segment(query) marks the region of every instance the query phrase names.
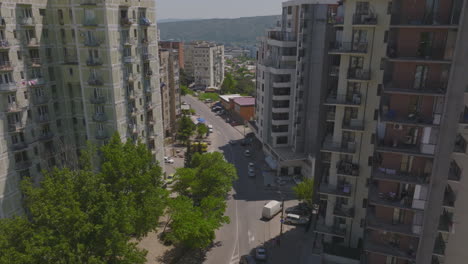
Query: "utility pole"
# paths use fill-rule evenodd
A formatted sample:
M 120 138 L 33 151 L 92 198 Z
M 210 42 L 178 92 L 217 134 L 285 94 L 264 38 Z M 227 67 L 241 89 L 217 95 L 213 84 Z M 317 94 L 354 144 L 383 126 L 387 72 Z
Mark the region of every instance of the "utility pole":
M 278 244 L 280 247 L 281 243 L 280 243 L 283 232 L 284 213 L 284 198 L 281 193 L 280 191 L 282 201 L 281 208 L 281 212 L 280 229 L 280 235 L 278 239 Z

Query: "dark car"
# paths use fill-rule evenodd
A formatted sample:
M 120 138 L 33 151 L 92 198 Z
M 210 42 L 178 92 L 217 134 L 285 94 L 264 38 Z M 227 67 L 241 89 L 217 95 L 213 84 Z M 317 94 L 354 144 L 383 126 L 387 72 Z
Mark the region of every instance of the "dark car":
M 286 208 L 285 211 L 286 214 L 297 214 L 302 216 L 306 216 L 310 215 L 311 211 L 305 203 L 301 203 L 297 205 L 292 207 Z

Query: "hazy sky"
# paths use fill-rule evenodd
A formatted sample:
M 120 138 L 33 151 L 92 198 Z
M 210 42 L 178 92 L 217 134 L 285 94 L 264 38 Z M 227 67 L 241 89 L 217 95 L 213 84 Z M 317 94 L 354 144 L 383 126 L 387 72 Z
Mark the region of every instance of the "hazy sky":
M 268 15 L 276 15 L 281 13 L 281 3 L 286 0 L 156 0 L 157 15 L 157 19 L 178 18 L 231 18 Z

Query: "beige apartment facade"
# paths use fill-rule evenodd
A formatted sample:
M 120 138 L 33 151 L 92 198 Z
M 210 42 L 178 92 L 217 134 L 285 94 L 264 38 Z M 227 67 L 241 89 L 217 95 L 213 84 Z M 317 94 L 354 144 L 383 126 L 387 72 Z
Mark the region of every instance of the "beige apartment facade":
M 188 76 L 192 76 L 194 79 L 194 86 L 202 88 L 220 88 L 224 80 L 224 46 L 209 42 L 200 41 L 198 42 L 185 43 L 184 48 L 185 71 Z
M 157 33 L 154 1 L 117 1 L 85 0 L 79 1 L 40 0 L 36 1 L 2 1 L 0 15 L 2 22 L 0 26 L 0 102 L 1 110 L 0 135 L 1 161 L 0 172 L 0 217 L 10 217 L 22 212 L 19 182 L 22 177 L 30 176 L 38 182 L 42 170 L 58 166 L 75 166 L 80 149 L 86 146 L 87 140 L 99 145 L 105 143 L 116 130 L 124 140 L 141 140 L 149 146 L 157 161 L 162 162 L 163 154 L 162 146 L 163 134 L 159 80 Z

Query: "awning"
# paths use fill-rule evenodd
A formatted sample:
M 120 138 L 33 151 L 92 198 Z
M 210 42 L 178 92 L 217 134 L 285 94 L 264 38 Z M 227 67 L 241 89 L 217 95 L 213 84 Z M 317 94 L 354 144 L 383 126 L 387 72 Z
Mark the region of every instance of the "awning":
M 203 118 L 197 118 L 197 121 L 200 123 L 205 123 L 205 119 Z
M 277 163 L 272 157 L 268 155 L 268 156 L 265 157 L 265 160 L 268 165 L 271 169 L 276 170 L 277 168 Z

